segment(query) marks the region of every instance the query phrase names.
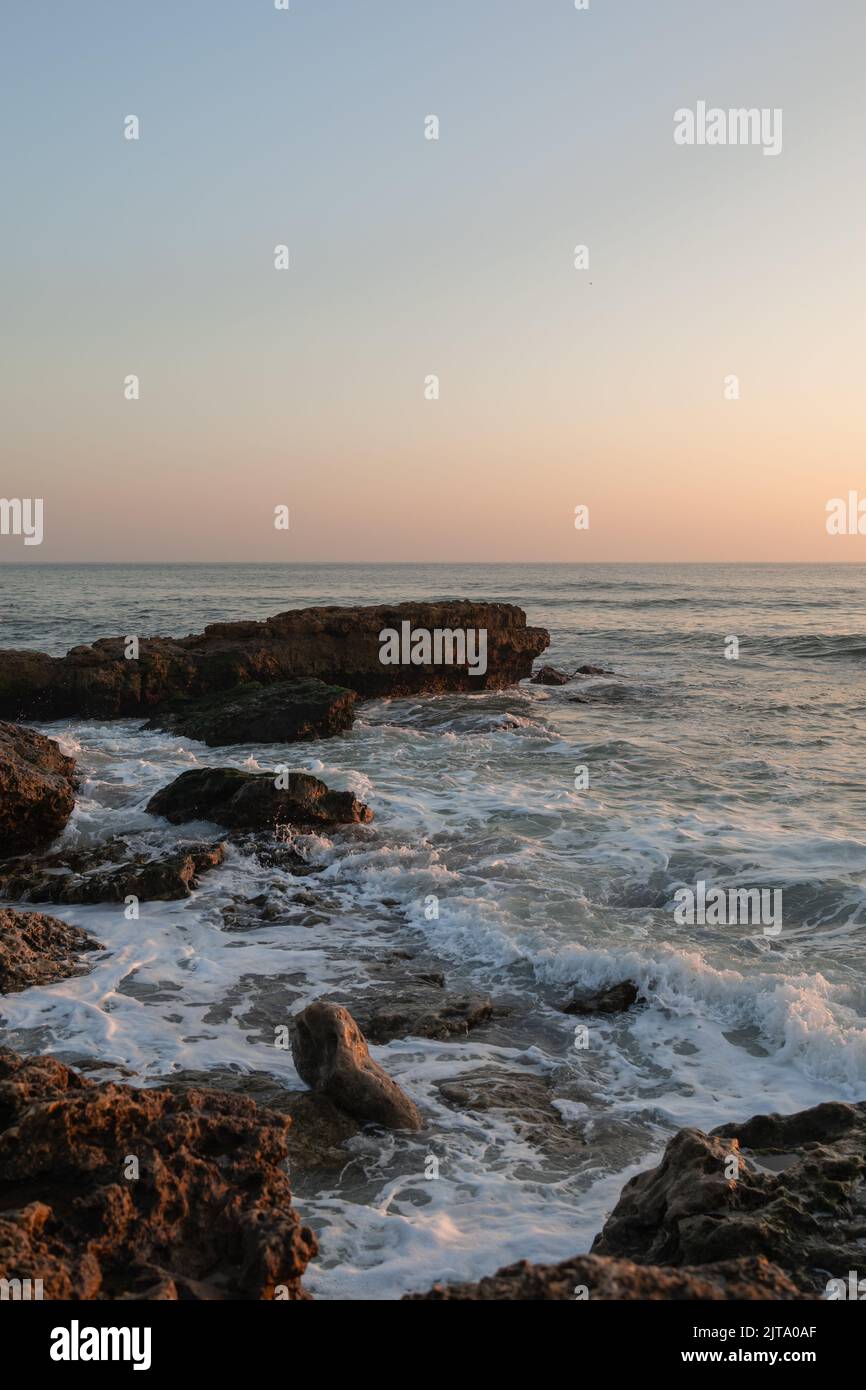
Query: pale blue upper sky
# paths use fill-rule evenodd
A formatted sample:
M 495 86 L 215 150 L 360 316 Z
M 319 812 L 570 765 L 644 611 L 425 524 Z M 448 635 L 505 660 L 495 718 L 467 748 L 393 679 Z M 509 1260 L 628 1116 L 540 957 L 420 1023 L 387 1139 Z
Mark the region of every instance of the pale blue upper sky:
M 18 537 L 0 537 L 0 559 L 866 559 L 865 541 L 824 535 L 824 500 L 866 483 L 863 395 L 864 57 L 866 5 L 857 0 L 596 0 L 582 13 L 568 0 L 296 0 L 286 14 L 267 0 L 100 0 L 45 4 L 7 0 L 2 9 L 3 280 L 5 457 L 0 495 L 45 497 L 45 544 L 23 551 Z M 703 99 L 714 105 L 783 108 L 784 147 L 777 160 L 753 148 L 678 148 L 672 140 L 673 112 Z M 591 505 L 591 531 L 576 534 L 570 518 L 577 502 Z M 275 534 L 271 519 L 276 503 L 291 506 L 292 530 Z M 590 245 L 590 272 L 573 270 L 574 244 Z M 723 400 L 726 374 L 740 375 L 742 400 Z M 290 245 L 291 270 L 273 270 L 273 247 Z M 126 374 L 141 377 L 141 400 L 123 400 Z M 441 399 L 424 400 L 426 374 L 440 375 Z M 424 141 L 425 115 L 441 120 L 440 141 Z M 128 113 L 141 121 L 139 142 L 122 138 Z

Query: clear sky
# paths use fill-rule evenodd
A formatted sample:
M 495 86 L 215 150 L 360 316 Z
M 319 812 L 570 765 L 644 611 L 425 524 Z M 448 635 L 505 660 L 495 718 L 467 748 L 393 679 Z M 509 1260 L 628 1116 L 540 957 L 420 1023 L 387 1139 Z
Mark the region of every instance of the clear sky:
M 79 3 L 5 1 L 0 22 L 3 183 L 2 279 L 4 452 L 0 496 L 44 498 L 44 544 L 0 535 L 0 560 L 866 560 L 866 537 L 826 534 L 826 501 L 866 485 L 864 0 L 595 0 L 582 12 L 569 0 L 293 0 L 287 13 L 268 0 L 83 0 Z M 783 149 L 775 158 L 755 146 L 677 146 L 673 112 L 698 105 L 782 109 Z M 290 530 L 274 529 L 274 507 L 290 507 Z M 574 530 L 575 505 L 589 506 L 590 529 Z M 274 269 L 275 245 L 289 246 L 290 269 Z M 575 245 L 589 246 L 589 270 L 574 269 Z M 140 399 L 123 398 L 127 375 L 140 377 Z M 425 400 L 425 377 L 439 376 L 440 399 Z M 140 140 L 124 139 L 126 116 L 138 116 Z M 439 140 L 424 139 L 427 116 L 439 117 Z M 739 377 L 740 400 L 725 399 L 728 376 Z

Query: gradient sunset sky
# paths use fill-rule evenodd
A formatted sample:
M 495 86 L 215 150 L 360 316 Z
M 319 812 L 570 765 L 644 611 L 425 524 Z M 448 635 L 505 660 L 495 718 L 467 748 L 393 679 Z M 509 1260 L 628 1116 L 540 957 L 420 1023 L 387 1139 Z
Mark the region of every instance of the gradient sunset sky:
M 827 535 L 826 501 L 866 487 L 866 197 L 864 193 L 866 4 L 856 0 L 595 0 L 582 12 L 569 0 L 293 0 L 287 13 L 268 0 L 100 0 L 48 5 L 12 0 L 2 7 L 4 450 L 0 497 L 44 497 L 45 543 L 0 536 L 0 560 L 324 560 L 866 560 L 866 537 Z M 710 106 L 783 109 L 783 150 L 777 159 L 754 147 L 677 147 L 674 112 L 704 99 Z M 291 530 L 273 529 L 275 505 L 291 507 Z M 573 529 L 575 504 L 590 506 L 590 530 Z M 274 245 L 289 245 L 291 269 L 274 270 Z M 574 270 L 574 245 L 590 246 L 590 270 Z M 124 377 L 139 375 L 141 399 L 124 400 Z M 140 141 L 123 139 L 126 115 L 139 116 Z M 424 378 L 438 374 L 441 399 L 425 400 Z M 739 376 L 741 400 L 724 399 L 727 375 Z M 423 138 L 428 114 L 440 118 L 440 140 Z

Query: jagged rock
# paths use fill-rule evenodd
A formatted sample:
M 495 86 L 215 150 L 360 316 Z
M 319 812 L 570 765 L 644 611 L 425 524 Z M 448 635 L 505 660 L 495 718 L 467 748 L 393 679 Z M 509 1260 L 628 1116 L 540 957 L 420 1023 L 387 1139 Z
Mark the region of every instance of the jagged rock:
M 605 989 L 593 992 L 579 991 L 569 1001 L 562 1005 L 562 1012 L 579 1015 L 608 1014 L 623 1012 L 636 1002 L 638 995 L 637 987 L 630 981 L 624 981 Z
M 348 1010 L 327 1002 L 315 1002 L 292 1019 L 292 1052 L 298 1075 L 313 1091 L 324 1094 L 340 1109 L 363 1123 L 375 1123 L 391 1129 L 421 1129 L 421 1120 L 417 1108 L 401 1089 L 370 1056 L 366 1040 Z
M 44 985 L 68 977 L 87 973 L 90 967 L 79 960 L 77 953 L 103 949 L 100 943 L 91 937 L 81 928 L 47 915 L 0 908 L 0 994 L 17 992 L 33 985 Z
M 320 607 L 288 611 L 261 622 L 211 623 L 204 632 L 179 639 L 141 638 L 137 660 L 126 659 L 126 637 L 108 637 L 73 649 L 60 659 L 33 652 L 0 651 L 0 716 L 53 718 L 71 715 L 99 718 L 146 715 L 179 698 L 196 699 L 255 681 L 262 685 L 304 677 L 342 686 L 365 696 L 414 694 L 425 691 L 500 689 L 531 675 L 532 661 L 547 647 L 550 638 L 546 630 L 527 627 L 524 611 L 513 605 L 462 600 L 358 607 Z M 471 675 L 465 665 L 384 665 L 380 659 L 380 631 L 400 628 L 404 621 L 417 630 L 484 630 L 487 634 L 487 669 L 483 675 Z
M 683 1129 L 668 1143 L 660 1165 L 630 1179 L 592 1248 L 594 1253 L 678 1266 L 711 1263 L 740 1256 L 764 1254 L 784 1269 L 801 1287 L 821 1295 L 830 1276 L 843 1277 L 859 1267 L 866 1230 L 866 1104 L 832 1102 L 789 1116 L 769 1115 L 715 1129 L 708 1135 L 697 1129 Z M 732 1156 L 739 1156 L 739 1178 L 727 1177 Z
M 566 673 L 561 671 L 554 667 L 549 665 L 545 665 L 536 670 L 531 678 L 531 682 L 537 684 L 553 686 L 564 685 L 572 678 Z
M 62 753 L 57 743 L 32 730 L 4 722 L 0 726 L 0 857 L 43 847 L 56 838 L 66 825 L 74 806 L 74 760 Z
M 314 679 L 299 679 L 265 686 L 253 682 L 191 702 L 175 709 L 166 708 L 144 726 L 148 729 L 165 729 L 213 746 L 254 743 L 285 743 L 308 739 L 330 737 L 351 728 L 354 718 L 355 692 Z
M 40 903 L 68 904 L 121 903 L 131 894 L 141 901 L 174 900 L 189 896 L 199 885 L 199 876 L 224 862 L 226 844 L 183 846 L 174 853 L 150 856 L 146 853 L 134 853 L 126 840 L 119 839 L 91 850 L 63 852 L 44 858 L 35 865 L 30 861 L 12 861 L 0 866 L 0 892 L 4 897 Z M 130 862 L 111 867 L 124 853 L 130 856 Z
M 404 1295 L 405 1301 L 544 1301 L 583 1298 L 598 1301 L 766 1300 L 783 1301 L 808 1298 L 781 1269 L 759 1256 L 698 1267 L 677 1269 L 649 1266 L 590 1254 L 576 1257 L 555 1265 L 535 1265 L 522 1260 L 474 1283 L 435 1285 L 427 1293 Z
M 276 773 L 253 774 L 230 768 L 202 768 L 186 771 L 151 798 L 146 808 L 150 814 L 162 816 L 173 823 L 205 819 L 235 829 L 270 829 L 277 824 L 300 825 L 335 825 L 370 822 L 373 812 L 349 792 L 332 791 L 325 784 L 309 774 L 294 772 L 286 774 L 287 788 L 278 790 L 275 784 Z
M 42 1278 L 45 1299 L 243 1299 L 306 1298 L 300 1278 L 318 1246 L 295 1212 L 284 1166 L 290 1120 L 244 1098 L 206 1090 L 176 1092 L 91 1083 L 51 1057 L 22 1058 L 0 1050 L 0 1272 L 6 1278 Z M 130 1158 L 137 1159 L 138 1178 L 130 1176 Z

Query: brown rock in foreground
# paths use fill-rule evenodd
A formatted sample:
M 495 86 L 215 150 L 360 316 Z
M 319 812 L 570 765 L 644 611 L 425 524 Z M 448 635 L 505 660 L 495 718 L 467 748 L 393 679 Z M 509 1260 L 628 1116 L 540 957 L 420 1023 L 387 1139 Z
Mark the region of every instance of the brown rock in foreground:
M 178 639 L 156 637 L 140 639 L 138 660 L 125 658 L 125 637 L 104 638 L 71 650 L 62 659 L 28 651 L 0 650 L 0 716 L 53 718 L 74 715 L 103 718 L 150 714 L 178 698 L 195 699 L 256 681 L 261 685 L 305 677 L 344 687 L 362 696 L 395 695 L 452 690 L 499 689 L 531 675 L 532 661 L 548 646 L 549 634 L 543 629 L 527 627 L 524 611 L 512 604 L 453 601 L 355 607 L 324 607 L 290 610 L 263 621 L 214 623 L 201 633 Z M 487 669 L 483 675 L 471 675 L 465 665 L 384 665 L 380 659 L 380 631 L 400 628 L 405 621 L 414 629 L 453 631 L 482 628 L 487 634 Z
M 757 1116 L 743 1124 L 725 1125 L 708 1135 L 697 1129 L 683 1129 L 669 1142 L 659 1166 L 635 1176 L 625 1185 L 617 1204 L 592 1246 L 593 1253 L 629 1258 L 645 1264 L 697 1265 L 762 1253 L 786 1270 L 799 1286 L 822 1296 L 829 1277 L 844 1278 L 862 1262 L 866 1217 L 862 1198 L 866 1181 L 866 1104 L 831 1102 L 788 1116 Z M 739 1177 L 726 1177 L 733 1156 L 739 1159 Z
M 2 721 L 0 725 L 0 857 L 43 847 L 56 838 L 66 825 L 74 806 L 74 760 L 62 753 L 57 743 L 32 730 Z M 0 685 L 2 685 L 2 653 L 0 653 Z
M 42 1278 L 45 1299 L 238 1299 L 305 1298 L 300 1279 L 318 1246 L 291 1206 L 290 1186 L 284 1168 L 289 1120 L 238 1096 L 204 1090 L 177 1094 L 112 1084 L 94 1085 L 51 1057 L 22 1058 L 0 1050 L 0 1278 Z M 138 1160 L 139 1177 L 129 1178 L 130 1159 Z
M 161 816 L 175 824 L 203 819 L 237 830 L 269 830 L 279 824 L 305 826 L 338 825 L 370 822 L 373 818 L 373 812 L 349 792 L 333 791 L 318 779 L 306 773 L 292 772 L 284 775 L 285 787 L 276 787 L 276 773 L 249 773 L 233 768 L 200 768 L 186 771 L 151 798 L 145 809 L 151 814 Z
M 90 967 L 79 960 L 79 953 L 103 948 L 81 928 L 44 914 L 0 908 L 0 994 L 18 992 L 31 986 L 48 984 L 68 977 L 87 973 Z
M 299 1076 L 313 1091 L 323 1094 L 340 1109 L 363 1123 L 375 1123 L 391 1129 L 421 1129 L 421 1120 L 417 1108 L 397 1084 L 371 1057 L 364 1037 L 348 1010 L 331 1003 L 318 1002 L 308 1006 L 292 1020 L 292 1053 Z
M 594 1255 L 582 1255 L 555 1265 L 535 1265 L 523 1260 L 475 1283 L 436 1285 L 426 1293 L 403 1296 L 410 1301 L 546 1301 L 586 1299 L 598 1301 L 766 1300 L 783 1301 L 808 1298 L 781 1269 L 759 1256 L 691 1268 L 677 1269 L 639 1265 L 629 1261 Z

